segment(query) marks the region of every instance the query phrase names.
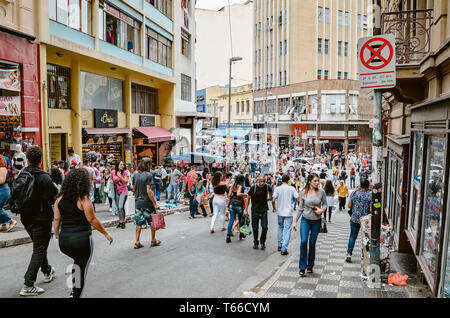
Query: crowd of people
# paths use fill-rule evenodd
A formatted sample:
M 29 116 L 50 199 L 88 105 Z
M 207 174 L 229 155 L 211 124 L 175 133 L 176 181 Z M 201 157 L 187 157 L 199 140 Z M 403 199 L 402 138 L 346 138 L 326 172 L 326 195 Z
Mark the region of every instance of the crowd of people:
M 281 158 L 280 167 L 273 174 L 265 169 L 266 164 L 236 163 L 223 167 L 204 166 L 170 163 L 158 167 L 148 158 L 141 159 L 137 167 L 130 166 L 119 160 L 113 163 L 99 160 L 99 156 L 89 152 L 83 160 L 70 148 L 67 162 L 57 160 L 46 174 L 40 167 L 42 163 L 42 150 L 38 147 L 30 147 L 26 154 L 27 164 L 8 186 L 8 163 L 0 155 L 0 215 L 9 229 L 12 225 L 3 207 L 8 200 L 12 211 L 19 214 L 22 222 L 33 243 L 33 251 L 20 296 L 40 295 L 44 290 L 34 285 L 39 269 L 44 275 L 44 283 L 52 282 L 55 271 L 47 259 L 47 250 L 52 234 L 52 223 L 55 241 L 59 250 L 73 260 L 73 278 L 77 283 L 73 285 L 71 297 L 81 297 L 85 284 L 88 267 L 93 251 L 92 228 L 99 230 L 111 244 L 113 240 L 96 216 L 95 203 L 105 203 L 118 217 L 118 229 L 126 228 L 126 203 L 130 194 L 134 194 L 134 222 L 136 229 L 135 250 L 144 247 L 141 241 L 142 228 L 151 227 L 151 247 L 162 245 L 156 238 L 156 232 L 152 226 L 152 215 L 157 214 L 163 204 L 162 193 L 165 193 L 166 204 L 189 204 L 189 219 L 210 216 L 209 232 L 214 235 L 218 216 L 220 230 L 226 233 L 225 243 L 231 243 L 235 233 L 241 241 L 253 233 L 253 249 L 265 250 L 268 228 L 269 203 L 278 219 L 277 245 L 281 255 L 288 255 L 288 247 L 292 230 L 300 232 L 300 249 L 299 276 L 313 272 L 316 240 L 325 223 L 331 221 L 337 193 L 340 211 L 347 210 L 351 216 L 349 241 L 346 261 L 351 262 L 351 256 L 359 230 L 361 217 L 369 213 L 371 208 L 370 175 L 367 156 L 358 157 L 352 154 L 342 162 L 330 156 L 321 156 L 318 160 L 328 168 L 291 163 L 289 158 Z M 350 167 L 350 188 L 354 190 L 356 173 L 360 176 L 359 186 L 350 195 L 345 172 Z M 326 173 L 331 167 L 332 173 Z M 251 232 L 248 225 L 251 221 Z

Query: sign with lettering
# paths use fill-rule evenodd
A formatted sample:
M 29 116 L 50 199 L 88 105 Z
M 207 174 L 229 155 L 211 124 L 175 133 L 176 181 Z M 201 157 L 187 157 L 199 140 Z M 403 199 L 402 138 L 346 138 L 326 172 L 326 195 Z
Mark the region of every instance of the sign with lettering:
M 19 116 L 20 116 L 21 112 L 21 97 L 19 96 L 0 96 L 0 115 Z
M 155 117 L 153 116 L 139 116 L 140 123 L 140 127 L 151 127 L 155 126 Z
M 95 109 L 94 112 L 94 116 L 95 128 L 116 128 L 118 125 L 118 112 L 117 110 L 113 110 Z

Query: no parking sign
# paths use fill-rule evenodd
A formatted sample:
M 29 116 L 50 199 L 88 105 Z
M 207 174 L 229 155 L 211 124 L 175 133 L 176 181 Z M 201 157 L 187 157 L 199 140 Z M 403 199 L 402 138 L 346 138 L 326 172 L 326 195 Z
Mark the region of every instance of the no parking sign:
M 395 38 L 393 34 L 386 34 L 358 39 L 359 82 L 360 88 L 368 88 L 377 89 L 395 87 L 396 83 L 396 77 L 395 68 L 396 64 L 395 49 Z

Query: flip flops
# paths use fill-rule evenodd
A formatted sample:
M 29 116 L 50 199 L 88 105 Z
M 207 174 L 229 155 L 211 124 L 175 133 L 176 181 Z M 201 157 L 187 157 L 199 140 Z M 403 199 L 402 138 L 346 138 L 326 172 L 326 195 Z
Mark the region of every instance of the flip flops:
M 151 247 L 157 246 L 161 245 L 161 241 L 157 240 L 155 242 L 154 240 L 151 244 Z
M 137 244 L 135 242 L 134 249 L 137 249 L 145 247 L 141 244 L 142 243 Z

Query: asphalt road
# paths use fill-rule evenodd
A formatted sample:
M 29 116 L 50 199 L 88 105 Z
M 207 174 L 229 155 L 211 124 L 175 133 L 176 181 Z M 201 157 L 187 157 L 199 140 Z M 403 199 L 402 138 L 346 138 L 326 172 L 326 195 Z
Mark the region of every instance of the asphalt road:
M 125 230 L 113 228 L 109 230 L 115 241 L 109 246 L 107 240 L 98 232 L 94 230 L 94 253 L 89 269 L 85 291 L 83 297 L 167 297 L 171 298 L 184 297 L 216 298 L 229 297 L 245 297 L 244 293 L 261 284 L 270 277 L 273 273 L 287 258 L 277 252 L 276 234 L 277 230 L 277 219 L 275 214 L 269 212 L 269 227 L 266 250 L 252 250 L 253 240 L 250 236 L 240 242 L 236 234 L 228 245 L 225 241 L 226 233 L 220 231 L 219 219 L 216 223 L 216 231 L 213 235 L 209 233 L 210 218 L 197 217 L 191 221 L 186 213 L 166 216 L 167 229 L 157 231 L 157 238 L 163 242 L 159 247 L 150 247 L 150 229 L 142 230 L 141 242 L 145 247 L 137 250 L 133 249 L 135 238 L 135 226 L 129 222 Z M 23 284 L 23 279 L 32 251 L 32 243 L 0 250 L 0 270 L 2 274 L 0 297 L 20 297 L 19 292 Z M 36 285 L 45 289 L 45 293 L 37 297 L 67 297 L 70 291 L 66 286 L 65 268 L 71 263 L 71 259 L 59 253 L 52 240 L 48 250 L 49 263 L 56 268 L 56 279 L 49 284 L 43 283 L 43 274 L 39 272 Z M 298 248 L 297 232 L 293 233 L 290 249 Z

